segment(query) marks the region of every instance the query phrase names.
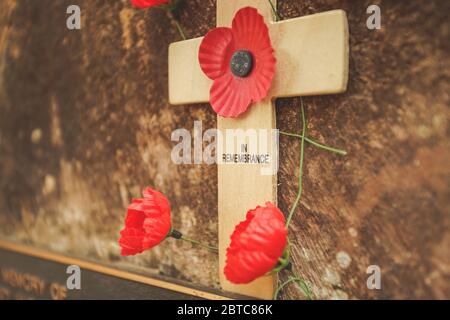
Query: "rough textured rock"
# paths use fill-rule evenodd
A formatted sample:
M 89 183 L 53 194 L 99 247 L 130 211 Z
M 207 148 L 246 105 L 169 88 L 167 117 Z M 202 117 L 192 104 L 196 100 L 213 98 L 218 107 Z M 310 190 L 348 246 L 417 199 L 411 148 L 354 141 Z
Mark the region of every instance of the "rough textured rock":
M 142 267 L 149 271 L 211 287 L 218 287 L 218 261 L 214 255 L 170 240 L 148 253 L 132 258 L 120 258 L 117 240 L 127 203 L 146 185 L 151 185 L 165 193 L 172 203 L 174 225 L 191 236 L 210 243 L 217 242 L 217 190 L 216 167 L 205 165 L 173 165 L 170 156 L 172 147 L 171 132 L 178 128 L 192 129 L 194 120 L 202 120 L 204 129 L 216 127 L 215 115 L 207 104 L 175 108 L 167 102 L 167 46 L 180 39 L 169 17 L 160 10 L 136 11 L 126 1 L 77 1 L 82 9 L 82 31 L 68 31 L 65 26 L 66 7 L 74 1 L 3 0 L 0 5 L 0 237 L 108 263 L 127 269 Z M 344 148 L 349 152 L 346 157 L 326 153 L 309 145 L 306 149 L 303 199 L 289 232 L 293 248 L 293 271 L 308 281 L 317 298 L 450 298 L 450 174 L 449 121 L 450 63 L 448 1 L 381 1 L 383 29 L 371 32 L 366 27 L 368 1 L 311 1 L 279 0 L 278 8 L 283 19 L 339 8 L 346 10 L 349 18 L 351 41 L 350 81 L 347 94 L 305 98 L 308 118 L 308 135 L 330 145 Z M 279 206 L 286 212 L 296 196 L 300 141 L 282 136 L 279 179 Z M 189 38 L 200 36 L 215 25 L 215 0 L 188 0 L 180 10 L 180 19 Z M 277 104 L 277 127 L 286 131 L 300 131 L 299 99 L 278 99 Z M 382 290 L 367 290 L 368 265 L 379 265 L 382 272 Z M 303 298 L 301 292 L 292 285 L 282 296 L 287 299 Z

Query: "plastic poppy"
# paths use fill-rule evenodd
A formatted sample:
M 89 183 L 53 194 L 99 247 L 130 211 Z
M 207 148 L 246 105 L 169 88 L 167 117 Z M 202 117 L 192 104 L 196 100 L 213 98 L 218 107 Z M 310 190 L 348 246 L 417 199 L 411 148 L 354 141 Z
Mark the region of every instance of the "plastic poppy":
M 132 5 L 138 8 L 143 9 L 147 8 L 161 5 L 165 5 L 169 3 L 169 0 L 131 0 Z
M 269 202 L 263 207 L 259 206 L 254 209 L 247 212 L 246 219 L 237 225 L 231 237 L 231 242 L 227 250 L 226 257 L 226 264 L 224 270 L 224 274 L 229 281 L 236 284 L 243 284 L 248 283 L 266 274 L 275 268 L 282 257 L 287 244 L 287 230 L 285 226 L 285 219 L 283 213 L 275 206 Z
M 161 193 L 150 188 L 146 188 L 143 192 L 143 199 L 134 199 L 128 207 L 127 214 L 125 221 L 125 227 L 120 233 L 119 245 L 121 246 L 121 255 L 126 256 L 138 254 L 157 245 L 167 237 L 171 231 L 171 223 L 170 206 L 166 197 Z
M 276 61 L 269 34 L 268 28 L 263 18 L 255 8 L 247 7 L 238 11 L 233 20 L 231 28 L 221 27 L 209 31 L 202 41 L 198 55 L 201 68 L 208 78 L 215 80 L 210 90 L 210 104 L 218 115 L 225 117 L 236 117 L 245 112 L 252 103 L 260 101 L 266 97 L 271 86 L 275 72 Z

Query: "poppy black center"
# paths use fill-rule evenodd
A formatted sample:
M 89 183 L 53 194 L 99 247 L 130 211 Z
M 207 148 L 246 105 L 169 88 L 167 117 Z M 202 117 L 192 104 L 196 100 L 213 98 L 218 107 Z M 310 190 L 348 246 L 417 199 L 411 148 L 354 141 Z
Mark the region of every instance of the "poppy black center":
M 233 56 L 232 56 L 230 64 L 231 70 L 233 74 L 234 75 L 238 77 L 243 77 L 241 78 L 248 76 L 252 70 L 253 66 L 253 58 L 252 54 L 248 51 L 244 50 L 239 50 L 235 52 L 234 52 Z

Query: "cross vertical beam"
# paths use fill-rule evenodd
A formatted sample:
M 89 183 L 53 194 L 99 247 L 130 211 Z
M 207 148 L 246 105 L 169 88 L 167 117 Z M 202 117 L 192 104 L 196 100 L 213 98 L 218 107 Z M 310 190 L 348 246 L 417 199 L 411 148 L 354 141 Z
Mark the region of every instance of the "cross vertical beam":
M 236 225 L 244 219 L 247 211 L 267 202 L 277 203 L 277 175 L 262 175 L 260 170 L 264 167 L 259 164 L 241 164 L 231 165 L 218 162 L 218 181 L 219 185 L 218 194 L 219 230 L 219 266 L 222 271 L 225 265 L 226 257 L 226 249 L 230 242 L 230 237 Z M 224 134 L 227 129 L 260 130 L 266 130 L 270 133 L 276 125 L 275 110 L 271 95 L 264 100 L 251 106 L 246 113 L 237 118 L 225 118 L 218 116 L 217 121 L 218 130 Z M 267 1 L 217 1 L 217 26 L 231 26 L 234 15 L 240 9 L 247 6 L 255 7 L 265 19 L 266 23 L 271 23 L 273 19 L 272 9 Z M 276 276 L 265 276 L 245 285 L 235 285 L 226 280 L 224 273 L 220 272 L 220 281 L 222 289 L 264 299 L 271 299 L 275 288 Z M 269 154 L 269 158 L 273 160 L 273 148 L 269 148 L 264 152 Z M 268 134 L 266 145 L 270 146 L 270 134 Z M 228 142 L 224 138 L 224 145 Z

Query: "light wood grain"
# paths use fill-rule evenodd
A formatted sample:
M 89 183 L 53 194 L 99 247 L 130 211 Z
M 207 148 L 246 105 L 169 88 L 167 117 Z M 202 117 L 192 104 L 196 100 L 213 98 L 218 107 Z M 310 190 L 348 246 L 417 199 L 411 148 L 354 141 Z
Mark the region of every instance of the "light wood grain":
M 248 285 L 234 285 L 226 280 L 223 271 L 226 260 L 226 249 L 230 242 L 230 236 L 238 223 L 245 219 L 247 211 L 259 205 L 263 205 L 268 201 L 277 204 L 277 175 L 263 175 L 261 170 L 267 166 L 259 164 L 223 164 L 219 160 L 218 165 L 218 186 L 219 238 L 219 260 L 221 285 L 224 290 L 264 299 L 271 299 L 273 295 L 273 290 L 275 283 L 275 277 L 269 276 L 258 279 Z M 219 130 L 225 137 L 227 129 L 241 129 L 245 131 L 250 130 L 269 130 L 275 127 L 275 107 L 270 98 L 255 105 L 240 118 L 234 119 L 218 117 L 217 124 Z M 271 137 L 269 131 L 266 139 L 268 148 L 262 152 L 268 154 L 273 163 L 275 155 L 271 146 Z M 224 138 L 223 146 L 229 142 Z M 266 138 L 262 136 L 259 140 Z M 253 149 L 251 153 L 255 153 Z
M 198 38 L 189 40 L 172 43 L 169 47 L 169 99 L 170 103 L 176 105 L 192 103 L 199 103 L 209 101 L 209 95 L 212 82 L 201 70 L 198 60 L 198 53 L 200 44 L 203 38 Z
M 277 200 L 276 191 L 276 184 L 277 178 L 276 174 L 271 176 L 261 174 L 262 165 L 252 165 L 248 164 L 236 165 L 218 164 L 218 201 L 219 223 L 219 261 L 221 286 L 225 290 L 265 299 L 272 299 L 276 280 L 275 276 L 268 276 L 258 279 L 247 285 L 235 285 L 227 281 L 223 273 L 226 259 L 226 249 L 230 242 L 230 237 L 236 225 L 245 218 L 247 211 L 270 200 L 275 204 Z M 276 126 L 275 109 L 270 97 L 264 101 L 253 105 L 247 113 L 236 119 L 218 117 L 217 126 L 223 135 L 227 129 L 252 129 L 257 130 L 261 129 L 270 131 Z M 237 11 L 243 7 L 250 6 L 257 8 L 260 14 L 264 16 L 266 22 L 270 22 L 272 18 L 272 12 L 268 1 L 240 0 L 218 0 L 217 5 L 217 27 L 230 26 Z M 268 151 L 271 159 L 273 158 L 272 147 Z
M 343 92 L 347 89 L 348 76 L 349 44 L 348 26 L 346 13 L 341 10 L 331 11 L 274 23 L 269 27 L 272 43 L 275 49 L 277 60 L 277 71 L 271 93 L 275 97 L 286 97 L 331 94 Z

